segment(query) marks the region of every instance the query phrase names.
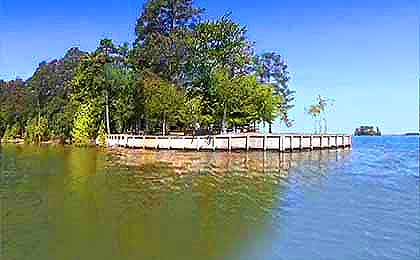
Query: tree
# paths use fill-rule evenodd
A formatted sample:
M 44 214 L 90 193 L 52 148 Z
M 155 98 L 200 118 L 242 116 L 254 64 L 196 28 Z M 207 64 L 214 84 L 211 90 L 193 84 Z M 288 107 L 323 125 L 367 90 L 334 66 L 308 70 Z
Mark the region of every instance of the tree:
M 106 79 L 112 91 L 112 98 L 109 103 L 110 107 L 113 112 L 111 117 L 115 129 L 119 132 L 124 132 L 129 129 L 129 127 L 136 124 L 140 117 L 141 110 L 138 108 L 143 104 L 136 104 L 140 101 L 141 102 L 139 89 L 137 87 L 136 81 L 139 80 L 132 70 L 126 68 L 112 67 L 106 67 Z
M 327 111 L 328 106 L 332 105 L 333 100 L 328 98 L 323 97 L 320 95 L 318 95 L 316 103 L 312 105 L 307 109 L 307 113 L 313 117 L 315 121 L 315 133 L 317 133 L 318 132 L 318 128 L 319 126 L 319 133 L 322 133 L 322 125 L 321 120 L 324 121 L 324 133 L 327 133 L 328 130 L 326 117 L 325 115 Z
M 72 136 L 75 144 L 81 146 L 90 144 L 95 137 L 96 132 L 96 128 L 95 107 L 92 102 L 87 102 L 89 103 L 84 103 L 80 105 L 78 110 L 75 116 L 74 122 L 74 126 L 72 130 Z
M 290 79 L 287 65 L 283 58 L 278 54 L 274 52 L 269 52 L 255 57 L 254 62 L 254 70 L 256 75 L 259 81 L 264 84 L 271 84 L 275 90 L 273 94 L 281 97 L 282 102 L 278 104 L 278 114 L 287 127 L 291 127 L 292 122 L 289 118 L 288 114 L 290 110 L 294 107 L 294 99 L 295 91 L 290 90 L 288 83 Z M 269 123 L 269 132 L 272 132 L 271 125 L 273 124 Z
M 198 125 L 203 126 L 208 126 L 212 125 L 213 121 L 213 117 L 210 115 L 205 113 L 206 104 L 202 96 L 196 96 L 193 97 L 185 96 L 185 102 L 183 114 L 182 119 L 185 126 L 190 128 L 194 128 Z
M 176 86 L 166 81 L 151 73 L 149 73 L 144 77 L 143 84 L 144 84 L 145 108 L 149 122 L 162 123 L 162 134 L 166 136 L 166 131 L 169 127 L 178 123 L 182 122 L 182 111 L 184 111 L 184 92 Z
M 25 137 L 25 142 L 30 143 L 38 143 L 38 144 L 45 140 L 48 136 L 48 119 L 45 117 L 39 116 L 41 117 L 36 117 L 31 120 L 29 120 L 26 128 Z
M 12 141 L 18 137 L 20 129 L 20 126 L 17 124 L 13 125 L 9 125 L 5 131 L 3 138 L 6 142 L 11 141 Z
M 189 77 L 192 83 L 193 91 L 197 91 L 201 93 L 207 94 L 209 87 L 209 81 L 214 68 L 221 68 L 229 70 L 230 76 L 243 75 L 252 61 L 252 46 L 246 35 L 246 28 L 237 23 L 233 22 L 228 16 L 224 16 L 222 19 L 214 21 L 208 21 L 198 24 L 188 41 L 188 45 L 191 50 L 191 57 L 188 61 L 188 66 L 187 66 Z
M 265 121 L 269 122 L 273 121 L 276 116 L 277 105 L 282 101 L 278 96 L 273 95 L 274 90 L 272 86 L 259 83 L 255 76 L 242 75 L 231 78 L 229 70 L 225 69 L 216 69 L 212 75 L 210 94 L 211 105 L 210 110 L 214 121 L 221 122 L 222 132 L 225 133 L 228 126 L 241 128 L 246 127 L 253 123 Z
M 178 85 L 183 85 L 185 78 L 184 67 L 189 56 L 185 40 L 200 18 L 204 9 L 194 7 L 192 0 L 148 0 L 140 17 L 138 18 L 136 28 L 136 38 L 132 55 L 132 61 L 139 70 L 147 69 L 164 79 Z
M 99 131 L 98 131 L 96 143 L 101 146 L 107 146 L 107 134 L 105 128 L 105 126 L 102 122 L 99 128 Z
M 9 130 L 15 127 L 17 136 L 22 136 L 24 127 L 26 123 L 26 119 L 33 109 L 30 105 L 27 90 L 27 86 L 26 82 L 20 79 L 16 79 L 8 82 L 3 82 L 0 93 L 0 109 L 4 126 L 2 127 Z
M 77 103 L 84 103 L 93 100 L 93 104 L 97 105 L 96 110 L 99 111 L 97 121 L 98 122 L 102 121 L 101 116 L 105 118 L 107 133 L 111 133 L 111 129 L 114 124 L 119 131 L 124 131 L 129 121 L 134 115 L 133 108 L 134 106 L 135 92 L 132 85 L 134 76 L 131 68 L 125 63 L 127 60 L 127 53 L 126 46 L 115 46 L 110 39 L 103 39 L 95 52 L 83 58 L 79 67 L 73 80 L 73 92 L 72 99 Z M 113 116 L 114 111 L 118 116 Z M 117 119 L 117 121 L 112 122 L 112 119 Z M 127 113 L 123 117 L 122 113 Z
M 53 137 L 63 139 L 70 137 L 70 131 L 73 119 L 65 115 L 69 98 L 71 94 L 72 88 L 71 83 L 78 67 L 82 56 L 87 54 L 76 48 L 70 48 L 63 58 L 49 62 L 42 62 L 37 69 L 32 77 L 27 82 L 28 87 L 27 91 L 30 97 L 30 102 L 29 106 L 33 108 L 31 113 L 30 118 L 46 117 L 49 122 L 54 122 L 52 125 L 54 130 Z

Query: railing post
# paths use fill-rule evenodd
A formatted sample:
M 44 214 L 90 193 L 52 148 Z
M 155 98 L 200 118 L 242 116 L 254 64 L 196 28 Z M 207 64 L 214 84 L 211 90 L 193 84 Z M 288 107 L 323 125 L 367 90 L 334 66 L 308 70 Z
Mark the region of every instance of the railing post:
M 171 148 L 171 138 L 172 137 L 168 136 L 168 150 L 172 149 Z
M 246 151 L 249 151 L 249 137 L 247 133 L 246 138 L 246 146 L 245 144 L 246 148 L 245 146 Z
M 216 144 L 215 146 L 216 140 L 216 136 L 213 136 L 212 140 L 213 140 L 212 148 L 214 152 L 216 149 Z
M 263 150 L 266 151 L 267 149 L 267 135 L 264 135 L 263 146 Z
M 313 150 L 313 136 L 311 133 L 310 138 L 310 150 Z
M 303 136 L 302 135 L 298 138 L 300 139 L 299 142 L 299 148 L 301 152 L 303 149 Z
M 279 151 L 282 151 L 282 137 L 283 136 L 279 135 L 279 142 L 278 143 L 279 147 Z
M 146 148 L 146 137 L 147 136 L 143 135 L 143 150 L 147 149 Z
M 200 149 L 200 138 L 201 137 L 197 136 L 197 143 L 196 148 L 197 146 L 197 151 L 201 150 Z
M 290 152 L 293 152 L 293 137 L 291 134 L 290 139 Z
M 228 141 L 228 148 L 229 152 L 231 152 L 232 146 L 232 142 L 231 141 L 232 139 L 230 135 L 229 134 Z

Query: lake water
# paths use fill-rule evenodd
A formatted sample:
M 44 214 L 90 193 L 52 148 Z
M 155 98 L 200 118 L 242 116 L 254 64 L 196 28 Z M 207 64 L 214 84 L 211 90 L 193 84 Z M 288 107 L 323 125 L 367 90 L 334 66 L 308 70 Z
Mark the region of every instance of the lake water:
M 108 151 L 89 148 L 10 146 L 0 147 L 0 243 L 0 259 L 63 260 L 129 259 L 184 260 L 195 259 L 212 260 L 347 259 L 351 260 L 420 259 L 419 139 L 415 137 L 355 137 L 353 150 L 321 151 L 289 154 L 269 153 L 196 153 L 161 151 L 117 150 Z

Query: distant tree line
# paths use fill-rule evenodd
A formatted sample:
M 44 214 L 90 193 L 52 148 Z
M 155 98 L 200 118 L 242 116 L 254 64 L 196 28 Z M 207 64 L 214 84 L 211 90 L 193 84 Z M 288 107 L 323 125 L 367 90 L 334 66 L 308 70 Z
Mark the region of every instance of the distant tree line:
M 225 132 L 229 129 L 249 130 L 261 123 L 267 123 L 270 127 L 278 117 L 287 126 L 291 126 L 292 122 L 287 114 L 293 106 L 295 92 L 289 89 L 289 74 L 287 64 L 279 54 L 272 52 L 256 55 L 253 44 L 246 35 L 247 28 L 235 22 L 227 15 L 217 20 L 203 20 L 204 10 L 193 5 L 193 0 L 148 0 L 145 5 L 136 24 L 136 38 L 133 44 L 116 45 L 111 39 L 102 39 L 95 51 L 88 53 L 75 48 L 70 49 L 62 59 L 41 63 L 32 77 L 27 80 L 0 81 L 0 135 L 6 140 L 21 137 L 31 144 L 51 139 L 81 144 L 85 144 L 98 137 L 102 138 L 108 133 L 125 133 L 138 132 L 166 134 L 170 131 L 191 131 L 202 129 L 215 133 Z

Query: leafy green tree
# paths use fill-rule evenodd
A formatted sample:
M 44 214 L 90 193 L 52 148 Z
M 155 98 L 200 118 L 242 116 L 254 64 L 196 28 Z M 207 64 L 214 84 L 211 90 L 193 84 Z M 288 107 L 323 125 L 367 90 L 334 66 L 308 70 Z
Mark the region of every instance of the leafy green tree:
M 136 83 L 137 79 L 132 70 L 127 68 L 114 66 L 110 64 L 105 64 L 105 80 L 107 87 L 105 90 L 106 114 L 107 132 L 110 133 L 110 125 L 109 121 L 112 117 L 115 127 L 118 132 L 123 132 L 127 130 L 131 124 L 133 124 L 136 120 L 136 99 L 139 95 Z M 108 115 L 112 109 L 112 116 Z
M 139 70 L 147 69 L 159 76 L 163 79 L 181 86 L 185 80 L 184 68 L 189 55 L 187 46 L 185 40 L 197 23 L 203 10 L 194 6 L 192 0 L 148 0 L 145 5 L 143 11 L 136 24 L 136 38 L 132 55 L 132 61 Z
M 205 109 L 207 105 L 204 100 L 202 96 L 188 97 L 187 95 L 185 98 L 185 103 L 184 107 L 183 116 L 182 115 L 184 125 L 188 128 L 194 128 L 197 124 L 201 126 L 210 126 L 213 122 L 213 117 L 210 115 L 205 113 Z
M 295 92 L 290 89 L 288 84 L 290 80 L 288 69 L 287 65 L 283 58 L 278 54 L 274 52 L 268 52 L 254 58 L 254 70 L 257 77 L 260 82 L 264 84 L 271 84 L 274 88 L 274 95 L 281 97 L 282 102 L 278 104 L 278 114 L 287 127 L 292 127 L 293 122 L 289 117 L 289 111 L 295 106 L 293 105 Z M 269 122 L 269 132 L 272 133 L 271 127 L 273 122 Z
M 176 86 L 164 80 L 153 74 L 149 73 L 145 78 L 143 84 L 144 84 L 145 108 L 149 122 L 156 123 L 162 123 L 162 134 L 166 136 L 167 128 L 183 121 L 182 111 L 184 111 L 183 107 L 185 103 L 184 98 L 185 96 L 183 91 Z
M 210 91 L 211 101 L 211 112 L 216 122 L 221 122 L 222 132 L 226 132 L 227 127 L 241 128 L 248 127 L 254 123 L 258 123 L 263 121 L 268 122 L 272 122 L 276 116 L 277 106 L 281 101 L 280 97 L 273 94 L 275 89 L 270 85 L 262 84 L 258 82 L 255 76 L 249 76 L 245 75 L 232 78 L 229 71 L 225 69 L 218 69 L 213 72 Z
M 61 109 L 61 112 L 53 114 L 49 124 L 50 136 L 52 138 L 59 141 L 60 143 L 64 143 L 71 140 L 71 131 L 73 127 L 74 115 L 77 109 L 77 107 L 71 102 L 66 101 Z
M 21 130 L 19 125 L 17 124 L 13 124 L 15 125 L 9 125 L 6 130 L 4 134 L 3 139 L 4 141 L 9 142 L 14 140 L 19 137 L 19 133 Z
M 194 91 L 198 91 L 206 95 L 210 87 L 209 82 L 214 68 L 223 68 L 229 70 L 231 77 L 238 75 L 244 75 L 249 67 L 252 63 L 252 45 L 249 41 L 246 35 L 246 28 L 235 22 L 226 16 L 219 20 L 203 22 L 197 25 L 194 32 L 188 40 L 188 45 L 191 50 L 191 57 L 188 61 L 187 70 Z
M 38 143 L 38 144 L 45 140 L 48 136 L 48 119 L 45 117 L 40 116 L 42 117 L 36 117 L 28 121 L 28 122 L 25 133 L 25 142 L 28 143 Z
M 96 115 L 95 107 L 92 102 L 87 102 L 89 103 L 84 103 L 80 105 L 78 110 L 75 116 L 73 129 L 72 130 L 72 135 L 75 145 L 82 146 L 91 144 L 95 137 L 96 133 L 96 118 L 95 113 Z
M 103 39 L 95 52 L 83 58 L 79 67 L 73 80 L 73 94 L 72 98 L 75 102 L 84 103 L 89 102 L 93 100 L 93 104 L 97 105 L 96 110 L 99 111 L 97 121 L 100 122 L 105 117 L 107 133 L 110 133 L 112 125 L 116 125 L 117 130 L 124 131 L 129 123 L 135 115 L 133 110 L 135 106 L 134 101 L 136 94 L 134 87 L 134 76 L 131 69 L 125 64 L 126 58 L 126 54 L 125 47 L 120 47 L 113 44 L 111 40 L 107 39 Z M 113 124 L 112 119 L 117 119 Z
M 96 143 L 101 146 L 107 146 L 107 135 L 104 122 L 103 124 L 102 122 L 101 124 L 97 135 L 97 139 Z
M 76 48 L 71 48 L 62 59 L 49 62 L 42 62 L 37 69 L 32 77 L 28 81 L 28 86 L 27 91 L 30 98 L 30 103 L 28 104 L 32 109 L 30 118 L 35 117 L 46 116 L 49 122 L 53 122 L 52 127 L 54 130 L 54 138 L 58 137 L 63 139 L 71 137 L 68 130 L 71 126 L 73 119 L 65 115 L 68 102 L 72 89 L 71 83 L 78 67 L 82 56 L 87 54 Z M 63 129 L 63 133 L 59 131 Z

